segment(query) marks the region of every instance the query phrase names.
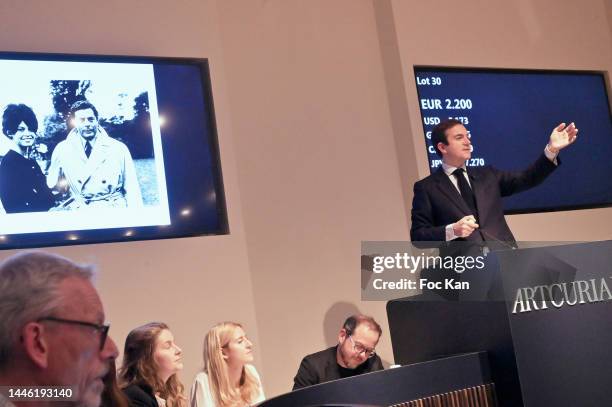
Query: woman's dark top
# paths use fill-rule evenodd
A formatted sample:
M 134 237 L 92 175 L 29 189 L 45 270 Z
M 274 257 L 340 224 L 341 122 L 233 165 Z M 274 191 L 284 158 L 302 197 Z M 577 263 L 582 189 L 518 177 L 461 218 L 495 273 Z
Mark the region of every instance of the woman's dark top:
M 124 393 L 129 400 L 130 406 L 135 407 L 159 407 L 152 388 L 145 384 L 132 384 L 123 389 Z
M 9 150 L 0 163 L 0 199 L 4 208 L 7 213 L 34 212 L 43 212 L 47 211 L 54 206 L 55 202 L 53 195 L 47 185 L 45 176 L 35 160 L 28 159 L 13 150 Z

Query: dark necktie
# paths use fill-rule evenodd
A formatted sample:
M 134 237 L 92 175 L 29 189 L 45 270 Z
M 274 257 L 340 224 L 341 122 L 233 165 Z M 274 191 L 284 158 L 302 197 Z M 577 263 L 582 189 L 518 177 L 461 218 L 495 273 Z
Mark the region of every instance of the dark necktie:
M 461 195 L 470 210 L 472 210 L 472 214 L 478 219 L 477 208 L 475 198 L 473 192 L 464 175 L 464 171 L 461 167 L 451 173 L 456 177 Z
M 92 148 L 91 143 L 88 141 L 86 141 L 85 148 L 85 154 L 89 159 L 90 153 L 91 155 Z

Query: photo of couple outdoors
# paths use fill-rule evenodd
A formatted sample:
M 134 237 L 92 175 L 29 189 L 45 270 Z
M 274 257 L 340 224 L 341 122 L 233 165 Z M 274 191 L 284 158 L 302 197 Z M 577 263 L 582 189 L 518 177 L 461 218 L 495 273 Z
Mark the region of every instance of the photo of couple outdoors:
M 97 106 L 87 99 L 93 85 L 91 81 L 52 80 L 49 84 L 49 98 L 53 106 L 53 111 L 43 117 L 26 103 L 10 103 L 2 108 L 2 132 L 3 136 L 0 166 L 0 199 L 4 213 L 14 213 L 76 210 L 88 208 L 134 208 L 155 204 L 159 199 L 157 192 L 152 137 L 150 123 L 148 96 L 146 92 L 139 93 L 133 100 L 127 100 L 126 94 L 116 94 L 117 102 L 112 116 L 102 117 Z

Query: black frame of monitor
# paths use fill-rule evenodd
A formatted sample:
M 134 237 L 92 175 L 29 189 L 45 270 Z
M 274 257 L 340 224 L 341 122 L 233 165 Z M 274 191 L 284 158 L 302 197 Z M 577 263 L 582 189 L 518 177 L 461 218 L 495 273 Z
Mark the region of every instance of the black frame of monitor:
M 199 67 L 201 74 L 201 83 L 203 88 L 204 104 L 208 108 L 207 117 L 209 125 L 209 137 L 208 144 L 213 162 L 212 174 L 217 203 L 217 216 L 220 226 L 215 230 L 204 233 L 183 233 L 175 235 L 163 236 L 134 237 L 123 235 L 114 239 L 89 239 L 85 242 L 67 239 L 46 244 L 7 244 L 0 240 L 0 250 L 8 250 L 66 246 L 93 244 L 116 243 L 195 237 L 206 236 L 226 235 L 230 233 L 221 162 L 220 152 L 209 62 L 209 58 L 185 57 L 135 56 L 125 55 L 90 54 L 45 53 L 27 52 L 0 51 L 0 60 L 7 60 L 77 62 L 139 63 L 144 64 L 176 64 L 195 65 Z M 41 235 L 59 232 L 40 232 Z M 124 231 L 127 228 L 116 228 Z M 71 231 L 64 231 L 65 234 Z
M 612 93 L 610 90 L 612 87 L 611 75 L 608 71 L 588 70 L 541 69 L 533 68 L 504 68 L 494 67 L 490 68 L 482 67 L 448 66 L 420 65 L 413 65 L 414 82 L 416 85 L 417 70 L 435 70 L 443 72 L 461 72 L 504 73 L 521 73 L 544 74 L 559 74 L 570 75 L 574 74 L 579 75 L 584 74 L 601 76 L 604 83 L 604 90 L 606 94 L 611 124 L 612 122 Z M 600 204 L 565 206 L 561 207 L 555 206 L 535 209 L 515 210 L 508 210 L 504 209 L 504 214 L 509 215 L 568 211 L 586 209 L 593 209 L 608 208 L 612 207 L 612 200 L 611 202 Z M 420 123 L 423 135 L 425 135 L 422 118 L 425 117 L 419 102 Z M 417 97 L 417 101 L 421 99 L 418 93 L 418 86 L 416 86 Z M 427 152 L 428 141 L 426 139 L 425 144 Z M 436 170 L 429 168 L 430 174 Z

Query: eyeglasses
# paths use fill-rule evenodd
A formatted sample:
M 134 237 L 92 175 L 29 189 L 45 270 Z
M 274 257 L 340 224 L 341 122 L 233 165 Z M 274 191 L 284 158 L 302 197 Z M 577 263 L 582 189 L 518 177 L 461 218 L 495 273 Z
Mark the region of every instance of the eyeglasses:
M 357 342 L 357 343 L 353 340 L 351 335 L 347 335 L 352 344 L 353 350 L 359 354 L 364 354 L 369 358 L 373 358 L 376 354 L 376 353 L 375 349 L 369 349 L 361 344 Z
M 43 318 L 39 318 L 36 322 L 49 321 L 59 323 L 70 324 L 88 327 L 92 328 L 100 333 L 100 351 L 103 349 L 108 335 L 108 332 L 110 328 L 110 324 L 105 324 L 99 325 L 94 323 L 82 321 L 71 320 L 53 317 L 45 317 Z

